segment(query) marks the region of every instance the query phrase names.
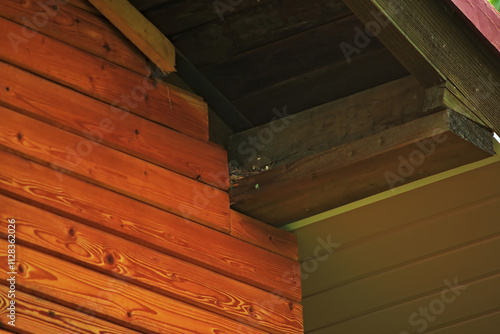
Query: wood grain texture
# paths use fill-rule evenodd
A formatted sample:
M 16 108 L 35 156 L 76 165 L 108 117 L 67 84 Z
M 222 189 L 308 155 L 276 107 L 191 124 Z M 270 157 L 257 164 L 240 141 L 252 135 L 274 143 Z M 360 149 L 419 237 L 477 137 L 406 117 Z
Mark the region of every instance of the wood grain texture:
M 126 0 L 117 1 L 115 0 L 88 0 L 94 6 L 140 50 L 154 63 L 164 72 L 175 72 L 175 46 L 150 22 L 136 9 Z
M 301 300 L 300 273 L 298 263 L 284 257 L 212 229 L 174 215 L 130 198 L 86 182 L 0 150 L 0 160 L 2 164 L 0 171 L 0 191 L 57 214 L 105 231 L 166 254 L 171 255 L 197 265 L 296 301 Z M 210 247 L 206 242 L 210 239 Z
M 500 37 L 499 33 L 500 29 L 500 14 L 490 2 L 486 0 L 477 0 L 473 1 L 469 0 L 449 0 L 455 7 L 461 11 L 470 22 L 486 40 L 493 45 L 496 50 L 500 53 Z
M 18 256 L 16 281 L 18 289 L 67 306 L 79 308 L 88 312 L 96 317 L 146 333 L 194 333 L 207 334 L 220 333 L 235 334 L 243 332 L 260 334 L 265 332 L 235 321 L 148 290 L 132 285 L 127 282 L 92 271 L 20 245 L 16 245 L 16 255 Z M 7 241 L 0 239 L 1 280 L 5 280 L 7 276 Z
M 18 333 L 40 333 L 63 334 L 71 333 L 80 334 L 139 334 L 140 332 L 108 322 L 88 314 L 71 309 L 17 290 L 15 293 L 16 309 L 16 321 L 15 331 Z M 9 290 L 6 286 L 0 285 L 0 314 L 3 323 L 5 317 L 6 303 L 10 301 L 6 298 Z M 9 328 L 7 324 L 2 325 L 0 322 L 0 325 Z
M 57 3 L 57 10 L 50 6 L 44 7 L 39 5 L 46 2 L 12 0 L 1 1 L 0 8 L 0 16 L 20 24 L 27 24 L 30 29 L 25 29 L 19 37 L 22 44 L 27 44 L 36 34 L 32 30 L 36 29 L 36 31 L 59 40 L 94 55 L 144 75 L 149 75 L 151 72 L 147 65 L 147 61 L 143 54 L 131 43 L 125 39 L 122 34 L 106 20 L 69 4 L 64 4 Z M 34 16 L 39 18 L 43 24 L 34 25 Z
M 200 67 L 205 65 L 221 63 L 235 56 L 256 48 L 268 45 L 278 40 L 288 38 L 306 30 L 310 30 L 351 14 L 349 10 L 341 0 L 320 0 L 313 2 L 306 2 L 298 0 L 272 1 L 266 0 L 259 3 L 250 2 L 246 4 L 242 2 L 237 6 L 232 6 L 235 11 L 224 11 L 223 17 L 225 21 L 221 21 L 212 3 L 207 3 L 202 1 L 180 2 L 179 11 L 187 13 L 199 6 L 203 6 L 208 15 L 210 10 L 213 20 L 202 24 L 196 24 L 199 19 L 194 19 L 193 26 L 186 27 L 186 23 L 191 22 L 177 23 L 182 16 L 178 18 L 175 11 L 152 14 L 148 13 L 152 20 L 172 41 L 176 46 L 195 66 Z M 215 49 L 213 41 L 218 41 Z M 258 64 L 262 59 L 255 59 Z M 168 23 L 174 21 L 172 25 Z
M 99 101 L 0 61 L 0 104 L 6 105 L 48 123 L 85 137 L 95 145 L 101 143 L 166 168 L 225 190 L 228 188 L 227 153 L 222 148 L 167 128 L 157 123 Z M 27 48 L 26 57 L 11 55 L 24 63 L 29 61 L 31 52 Z M 52 64 L 54 72 L 61 68 L 61 63 L 47 61 L 43 64 Z M 5 55 L 3 44 L 4 39 L 0 36 L 0 54 Z M 102 91 L 109 86 L 105 83 L 100 83 Z M 71 77 L 75 79 L 80 71 L 76 70 Z M 115 94 L 127 91 L 118 87 Z M 0 28 L 8 21 L 0 20 Z M 192 129 L 189 122 L 185 122 L 185 127 Z M 158 114 L 166 114 L 159 107 Z M 82 69 L 90 63 L 81 63 Z M 118 82 L 124 82 L 126 78 L 119 78 Z M 157 95 L 151 99 L 162 100 Z M 145 106 L 147 113 L 154 113 Z M 37 51 L 42 53 L 43 45 Z M 43 58 L 39 53 L 39 58 Z
M 102 18 L 102 14 L 93 6 L 87 1 L 89 0 L 69 0 L 69 4 L 70 4 L 75 7 L 79 8 L 88 12 L 96 16 L 101 16 Z
M 345 2 L 365 24 L 374 20 L 371 10 L 383 14 L 391 23 L 380 33 L 379 38 L 387 47 L 409 70 L 427 88 L 448 80 L 454 87 L 454 93 L 466 105 L 491 129 L 500 133 L 500 117 L 498 113 L 498 106 L 500 102 L 500 68 L 498 64 L 498 51 L 491 47 L 491 43 L 485 43 L 483 38 L 478 38 L 475 29 L 468 26 L 461 16 L 460 11 L 453 11 L 452 7 L 446 3 L 429 0 L 418 2 L 402 2 L 394 0 L 368 0 L 358 1 L 346 0 Z
M 277 116 L 271 111 L 275 108 L 282 110 L 283 106 L 287 106 L 288 114 L 294 114 L 383 84 L 408 76 L 408 72 L 402 65 L 398 63 L 394 56 L 379 43 L 372 43 L 373 47 L 352 57 L 352 62 L 349 64 L 343 59 L 312 71 L 298 74 L 292 78 L 245 94 L 232 102 L 254 125 L 267 124 Z M 256 112 L 257 110 L 264 110 L 268 112 Z
M 17 243 L 27 244 L 40 250 L 54 252 L 57 257 L 76 263 L 143 287 L 150 290 L 184 301 L 207 310 L 273 333 L 303 333 L 301 305 L 203 268 L 136 244 L 118 237 L 61 217 L 37 208 L 0 195 L 0 217 L 2 228 L 0 232 L 6 238 L 7 219 L 12 217 L 16 218 L 16 235 Z M 212 240 L 206 239 L 205 244 L 210 245 Z
M 234 161 L 238 163 L 238 168 L 248 172 L 265 170 L 265 167 L 274 168 L 326 150 L 339 145 L 375 134 L 388 128 L 414 120 L 425 115 L 423 107 L 425 95 L 425 91 L 414 77 L 410 76 L 345 97 L 301 112 L 285 119 L 278 120 L 249 130 L 238 133 L 230 137 L 228 151 L 229 161 Z M 252 137 L 257 139 L 257 144 L 252 145 L 250 141 Z M 269 132 L 273 132 L 271 141 Z
M 115 110 L 118 115 L 123 108 L 122 115 L 130 112 L 154 121 L 201 140 L 208 141 L 208 111 L 206 103 L 198 96 L 168 84 L 161 84 L 148 78 L 121 67 L 52 38 L 38 34 L 34 35 L 28 43 L 12 46 L 10 35 L 6 34 L 0 40 L 0 59 L 13 64 L 83 93 L 110 104 L 107 108 Z M 10 32 L 20 36 L 25 28 L 2 18 L 0 22 L 0 29 Z
M 85 180 L 118 192 L 158 207 L 169 212 L 180 215 L 220 230 L 228 232 L 230 228 L 229 215 L 229 199 L 227 193 L 216 188 L 201 183 L 170 171 L 158 166 L 117 151 L 103 145 L 95 145 L 83 137 L 78 136 L 49 125 L 2 107 L 0 107 L 0 115 L 4 121 L 0 126 L 0 146 L 16 151 L 21 155 L 30 157 L 45 164 L 59 168 L 70 174 L 75 175 Z
M 450 115 L 446 110 L 381 132 L 371 136 L 349 143 L 340 145 L 331 149 L 261 173 L 244 178 L 235 183 L 231 191 L 231 202 L 234 209 L 266 222 L 279 225 L 291 222 L 388 190 L 399 185 L 486 158 L 489 154 L 456 135 L 450 126 Z M 492 136 L 490 132 L 484 140 L 489 140 L 492 146 Z
M 339 45 L 342 43 L 354 41 L 357 33 L 356 29 L 363 25 L 346 7 L 343 15 L 351 15 L 337 20 L 333 17 L 319 16 L 327 22 L 322 25 L 248 51 L 233 57 L 224 62 L 219 61 L 213 65 L 200 68 L 201 72 L 230 100 L 234 100 L 266 87 L 289 81 L 299 74 L 311 72 L 338 62 L 348 66 L 343 50 Z M 361 52 L 366 53 L 383 47 L 378 40 L 374 39 Z M 302 2 L 302 5 L 290 3 L 282 6 L 297 6 L 293 10 L 311 10 L 311 7 L 320 5 Z M 331 5 L 332 1 L 327 1 L 326 7 Z M 245 78 L 245 80 L 238 80 L 239 76 Z M 302 52 L 305 50 L 312 50 L 309 52 Z
M 233 210 L 230 211 L 231 226 L 231 235 L 238 238 L 273 252 L 280 254 L 293 260 L 298 260 L 298 254 L 297 237 L 291 233 L 274 227 Z

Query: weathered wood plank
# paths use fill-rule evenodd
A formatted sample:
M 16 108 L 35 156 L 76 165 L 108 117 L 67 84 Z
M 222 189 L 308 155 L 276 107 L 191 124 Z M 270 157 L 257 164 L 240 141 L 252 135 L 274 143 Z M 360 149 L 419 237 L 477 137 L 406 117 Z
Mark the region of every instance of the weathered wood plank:
M 0 42 L 0 59 L 26 69 L 112 105 L 107 107 L 114 109 L 118 108 L 140 115 L 201 140 L 208 141 L 208 113 L 206 103 L 199 97 L 170 85 L 158 84 L 154 81 L 58 41 L 48 37 L 37 34 L 31 38 L 29 43 L 19 45 L 13 49 L 8 35 L 2 35 Z M 0 22 L 0 29 L 21 35 L 24 27 L 3 19 Z
M 347 16 L 351 14 L 350 10 L 340 0 L 320 0 L 312 2 L 306 2 L 299 0 L 291 0 L 283 1 L 275 0 L 273 1 L 264 1 L 251 8 L 243 8 L 253 6 L 252 1 L 235 7 L 235 13 L 225 11 L 225 19 L 222 23 L 213 7 L 213 2 L 204 2 L 208 9 L 213 10 L 214 20 L 177 33 L 175 33 L 184 27 L 177 25 L 169 26 L 170 20 L 166 19 L 169 15 L 175 21 L 176 11 L 172 11 L 164 16 L 151 16 L 152 21 L 160 27 L 176 46 L 196 67 L 223 62 L 234 56 L 245 52 L 274 42 Z M 213 48 L 213 41 L 218 41 L 217 48 Z M 187 2 L 183 7 L 188 7 Z
M 405 68 L 393 57 L 389 51 L 379 44 L 374 43 L 374 49 L 366 51 L 352 57 L 352 61 L 349 65 L 344 58 L 339 61 L 322 68 L 318 68 L 310 72 L 299 74 L 292 79 L 246 94 L 232 102 L 253 124 L 258 125 L 269 123 L 277 116 L 272 112 L 273 108 L 277 108 L 281 111 L 283 106 L 287 106 L 288 114 L 294 114 L 356 93 L 409 75 Z M 290 92 L 301 92 L 295 95 Z M 358 79 L 362 77 L 362 82 Z M 268 112 L 260 112 L 263 110 Z
M 154 63 L 164 72 L 175 72 L 175 46 L 150 22 L 136 9 L 126 0 L 88 0 L 92 4 L 139 49 Z
M 3 120 L 0 126 L 0 145 L 11 150 L 47 165 L 55 167 L 85 180 L 158 207 L 169 212 L 180 215 L 220 230 L 228 232 L 230 228 L 229 215 L 229 199 L 227 193 L 216 188 L 201 183 L 155 165 L 102 145 L 95 145 L 83 137 L 75 135 L 0 106 L 0 114 Z
M 171 255 L 197 265 L 296 301 L 301 300 L 300 275 L 299 266 L 296 262 L 207 227 L 182 218 L 130 198 L 83 181 L 68 175 L 59 174 L 57 171 L 0 150 L 0 160 L 2 164 L 0 171 L 0 192 L 18 198 L 31 204 L 62 216 L 105 231 L 166 254 Z M 212 247 L 207 246 L 206 240 L 210 240 Z
M 381 132 L 359 140 L 341 145 L 325 151 L 241 180 L 234 184 L 231 193 L 231 202 L 234 209 L 266 222 L 278 225 L 287 223 L 349 203 L 415 180 L 488 157 L 493 150 L 492 133 L 478 126 L 474 126 L 478 133 L 468 132 L 489 143 L 488 153 L 459 137 L 451 125 L 457 113 L 444 111 Z
M 204 333 L 208 334 L 219 333 L 265 333 L 265 332 L 207 311 L 128 283 L 128 282 L 95 272 L 20 245 L 16 245 L 17 266 L 16 285 L 21 290 L 67 306 L 80 308 L 99 318 L 143 332 L 150 333 Z M 5 280 L 7 276 L 7 240 L 0 239 L 1 280 Z
M 115 236 L 0 195 L 0 219 L 2 227 L 0 233 L 6 238 L 7 219 L 16 217 L 16 237 L 17 243 L 27 244 L 40 250 L 54 252 L 58 257 L 93 269 L 151 290 L 248 324 L 254 327 L 274 333 L 303 333 L 302 318 L 302 308 L 299 304 L 227 277 Z M 203 244 L 211 246 L 212 240 L 206 239 Z
M 460 113 L 478 124 L 485 125 L 477 115 L 461 100 L 460 96 L 455 95 L 456 90 L 450 82 L 446 81 L 438 85 L 431 87 L 426 90 L 426 96 L 424 105 L 424 109 L 426 112 L 430 112 L 438 110 L 450 109 Z
M 276 120 L 272 122 L 234 135 L 229 138 L 228 156 L 231 163 L 237 165 L 233 176 L 238 177 L 238 170 L 251 172 L 265 170 L 266 166 L 271 169 L 320 152 L 345 143 L 373 135 L 388 128 L 402 124 L 424 116 L 423 106 L 425 97 L 425 91 L 419 84 L 414 77 L 407 77 L 316 107 L 299 113 L 282 120 Z M 256 143 L 250 139 L 256 137 Z
M 50 124 L 83 136 L 95 145 L 103 144 L 187 176 L 208 183 L 224 190 L 228 189 L 227 152 L 211 144 L 167 128 L 161 125 L 99 101 L 7 64 L 0 61 L 0 104 L 6 105 Z M 55 72 L 61 63 L 57 62 L 53 64 Z M 2 40 L 0 36 L 0 51 L 2 48 Z M 103 91 L 107 83 L 102 82 Z M 144 106 L 148 113 L 152 110 Z M 163 113 L 159 107 L 157 113 Z M 2 26 L 2 19 L 0 19 L 0 29 Z M 161 98 L 151 96 L 157 100 Z M 81 67 L 87 66 L 84 62 Z M 120 90 L 115 91 L 120 95 Z M 78 71 L 74 73 L 76 78 Z
M 150 74 L 146 59 L 140 51 L 131 43 L 124 38 L 119 31 L 112 26 L 108 21 L 69 4 L 57 4 L 57 10 L 50 6 L 44 7 L 39 5 L 46 2 L 10 0 L 0 2 L 0 16 L 21 24 L 26 24 L 29 29 L 25 28 L 19 36 L 10 35 L 14 41 L 14 45 L 27 45 L 38 32 L 55 38 L 80 49 L 146 76 Z M 35 17 L 42 18 L 44 24 L 33 24 Z
M 485 124 L 496 132 L 500 132 L 500 117 L 498 113 L 498 105 L 500 105 L 500 68 L 498 64 L 498 52 L 482 39 L 477 37 L 475 29 L 466 24 L 459 11 L 455 11 L 445 2 L 429 0 L 418 2 L 402 2 L 395 0 L 365 0 L 361 1 L 343 0 L 364 23 L 375 22 L 374 14 L 381 20 L 386 22 L 386 26 L 381 31 L 378 37 L 387 47 L 409 70 L 427 88 L 448 80 L 455 89 L 454 94 L 460 97 L 461 102 L 468 106 Z
M 231 220 L 231 230 L 230 234 L 233 236 L 268 250 L 282 255 L 294 260 L 298 260 L 298 252 L 297 237 L 292 233 L 276 228 L 252 218 L 236 211 L 231 210 L 230 214 Z
M 357 33 L 356 28 L 362 27 L 362 23 L 352 14 L 345 18 L 328 23 L 243 53 L 235 56 L 224 62 L 218 62 L 210 66 L 201 67 L 200 69 L 211 81 L 230 101 L 266 87 L 291 80 L 299 74 L 306 73 L 340 62 L 348 66 L 343 50 L 339 46 L 342 42 L 355 40 Z M 362 52 L 368 52 L 379 49 L 383 46 L 374 37 Z M 303 2 L 304 7 L 311 4 Z M 304 52 L 304 50 L 311 50 L 311 52 Z M 237 80 L 242 77 L 246 80 Z
M 140 332 L 102 320 L 89 314 L 82 313 L 49 301 L 34 296 L 20 291 L 16 290 L 15 294 L 16 316 L 15 329 L 17 333 L 47 333 L 56 334 L 79 333 L 100 334 L 104 333 L 115 334 L 139 334 Z M 0 314 L 3 323 L 5 318 L 6 304 L 10 301 L 6 298 L 9 290 L 5 285 L 0 285 Z M 1 331 L 0 329 L 0 333 L 8 333 Z M 8 325 L 2 325 L 8 327 Z

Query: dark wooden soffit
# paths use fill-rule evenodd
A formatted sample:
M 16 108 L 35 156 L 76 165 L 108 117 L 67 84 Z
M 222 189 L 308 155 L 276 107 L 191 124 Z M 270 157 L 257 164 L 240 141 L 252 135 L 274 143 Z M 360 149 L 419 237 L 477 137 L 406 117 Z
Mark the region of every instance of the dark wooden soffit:
M 482 123 L 495 131 L 500 133 L 500 114 L 497 109 L 500 104 L 500 63 L 498 53 L 482 38 L 478 38 L 477 31 L 465 22 L 460 11 L 446 2 L 433 0 L 411 1 L 387 0 L 343 0 L 346 4 L 358 17 L 396 57 L 426 88 L 447 81 L 453 95 Z M 377 24 L 383 28 L 377 30 Z
M 279 226 L 388 190 L 401 185 L 482 159 L 494 154 L 492 132 L 448 108 L 453 105 L 447 98 L 446 86 L 439 86 L 424 90 L 412 76 L 347 97 L 272 123 L 231 136 L 229 153 L 232 184 L 231 201 L 233 209 L 274 225 Z

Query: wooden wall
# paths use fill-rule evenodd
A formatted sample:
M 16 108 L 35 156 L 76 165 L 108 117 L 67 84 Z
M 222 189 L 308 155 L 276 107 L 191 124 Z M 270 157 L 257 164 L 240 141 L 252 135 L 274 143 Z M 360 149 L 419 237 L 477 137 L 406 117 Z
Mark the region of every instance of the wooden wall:
M 467 334 L 471 333 L 496 334 L 500 327 L 500 261 L 498 257 L 500 250 L 500 226 L 499 221 L 500 193 L 500 161 L 328 218 L 295 231 L 301 241 L 310 240 L 307 244 L 299 242 L 301 257 L 304 261 L 303 298 L 305 333 L 324 334 L 392 333 Z M 316 236 L 329 239 L 336 246 L 327 254 L 316 240 Z
M 201 98 L 173 86 L 150 80 L 151 72 L 143 55 L 84 1 L 29 1 L 2 0 L 0 4 L 0 241 L 1 294 L 0 332 L 35 333 L 303 333 L 301 291 L 296 239 L 294 235 L 268 226 L 230 210 L 228 192 L 227 153 L 208 141 L 207 106 Z M 16 327 L 9 326 L 6 321 L 7 285 L 7 225 L 10 218 L 16 219 Z

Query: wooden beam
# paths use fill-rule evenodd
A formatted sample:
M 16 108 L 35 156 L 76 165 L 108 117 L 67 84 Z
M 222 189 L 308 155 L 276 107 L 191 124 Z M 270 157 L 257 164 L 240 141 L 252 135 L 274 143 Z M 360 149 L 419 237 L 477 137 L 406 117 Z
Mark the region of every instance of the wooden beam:
M 410 76 L 307 110 L 283 119 L 276 120 L 268 124 L 233 135 L 229 139 L 228 155 L 232 165 L 232 175 L 234 180 L 249 173 L 258 172 L 284 165 L 342 144 L 375 134 L 390 127 L 402 124 L 423 116 L 423 107 L 425 95 L 425 91 L 419 84 L 415 78 Z
M 277 225 L 281 225 L 313 215 L 390 189 L 394 187 L 488 157 L 494 153 L 492 133 L 457 113 L 450 111 L 443 111 L 380 132 L 353 142 L 346 143 L 324 151 L 240 180 L 234 184 L 231 193 L 232 208 L 260 220 Z M 460 124 L 467 123 L 467 128 Z
M 89 0 L 104 16 L 128 38 L 154 63 L 164 72 L 171 72 L 175 71 L 175 47 L 165 36 L 134 7 L 126 0 Z
M 450 6 L 440 1 L 428 0 L 423 1 L 373 0 L 343 0 L 365 24 L 365 28 L 375 30 L 375 34 L 411 73 L 427 88 L 448 80 L 460 95 L 456 96 L 485 124 L 496 132 L 500 132 L 500 115 L 497 110 L 500 103 L 500 71 L 498 54 L 482 39 L 477 37 L 477 33 L 466 24 L 458 11 L 454 12 Z

